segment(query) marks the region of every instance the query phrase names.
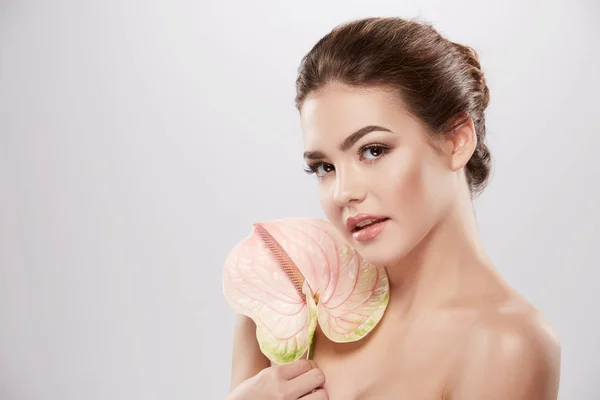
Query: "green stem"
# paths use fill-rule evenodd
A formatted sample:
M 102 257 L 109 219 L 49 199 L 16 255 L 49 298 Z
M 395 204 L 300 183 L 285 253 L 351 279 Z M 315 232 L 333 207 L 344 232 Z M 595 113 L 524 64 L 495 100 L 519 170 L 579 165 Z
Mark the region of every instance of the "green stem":
M 313 360 L 314 354 L 314 349 L 315 345 L 314 334 L 313 335 L 310 342 L 309 348 L 307 354 L 307 359 L 309 360 Z

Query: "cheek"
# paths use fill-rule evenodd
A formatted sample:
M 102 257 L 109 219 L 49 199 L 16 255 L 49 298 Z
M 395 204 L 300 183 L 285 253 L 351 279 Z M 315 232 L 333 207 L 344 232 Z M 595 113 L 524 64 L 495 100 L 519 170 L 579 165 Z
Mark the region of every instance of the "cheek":
M 389 208 L 401 225 L 415 231 L 419 235 L 423 229 L 428 229 L 438 214 L 435 210 L 440 206 L 439 200 L 435 190 L 439 172 L 434 162 L 423 155 L 416 154 L 403 159 L 398 168 L 390 169 L 387 187 L 382 187 L 382 196 L 381 201 L 385 203 L 386 208 Z
M 338 226 L 339 222 L 338 220 L 341 220 L 340 209 L 335 203 L 333 199 L 332 189 L 329 187 L 328 183 L 321 183 L 319 187 L 319 199 L 321 207 L 326 216 L 333 225 Z
M 389 168 L 389 170 L 387 182 L 380 182 L 380 190 L 384 196 L 380 199 L 395 211 L 404 214 L 411 213 L 412 209 L 424 200 L 425 175 L 424 166 L 419 163 L 416 157 L 406 157 L 397 163 L 395 168 Z

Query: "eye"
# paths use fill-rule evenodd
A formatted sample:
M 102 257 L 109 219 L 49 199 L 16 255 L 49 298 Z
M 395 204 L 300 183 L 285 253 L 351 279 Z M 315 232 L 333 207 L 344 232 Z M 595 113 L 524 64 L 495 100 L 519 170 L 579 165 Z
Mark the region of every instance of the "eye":
M 372 144 L 374 145 L 369 145 L 361 148 L 359 152 L 361 157 L 367 160 L 374 160 L 380 158 L 389 148 L 389 147 L 377 144 Z
M 313 174 L 313 173 L 317 175 L 317 177 L 323 177 L 328 173 L 334 170 L 334 168 L 332 164 L 321 162 L 319 162 L 308 166 L 305 170 L 308 174 Z
M 320 164 L 316 166 L 315 172 L 318 177 L 322 177 L 334 170 L 333 165 L 326 163 L 320 163 Z

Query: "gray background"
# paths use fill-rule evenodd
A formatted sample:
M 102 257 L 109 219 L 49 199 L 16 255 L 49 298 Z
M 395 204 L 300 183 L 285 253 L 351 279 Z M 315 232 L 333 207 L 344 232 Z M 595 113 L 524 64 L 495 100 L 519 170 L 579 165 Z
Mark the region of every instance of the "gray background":
M 418 17 L 430 21 L 450 39 L 474 46 L 480 53 L 492 94 L 487 126 L 495 165 L 491 184 L 476 204 L 482 234 L 489 252 L 504 276 L 545 314 L 561 338 L 563 353 L 561 399 L 590 400 L 600 398 L 597 378 L 600 371 L 599 252 L 597 243 L 600 214 L 598 151 L 600 128 L 597 93 L 600 89 L 600 5 L 598 1 L 393 1 L 212 2 L 202 1 L 0 1 L 0 400 L 223 399 L 228 388 L 234 315 L 221 296 L 221 267 L 229 249 L 250 232 L 251 222 L 290 216 L 321 216 L 314 179 L 303 174 L 301 131 L 293 104 L 295 73 L 300 58 L 320 37 L 340 22 L 368 15 Z

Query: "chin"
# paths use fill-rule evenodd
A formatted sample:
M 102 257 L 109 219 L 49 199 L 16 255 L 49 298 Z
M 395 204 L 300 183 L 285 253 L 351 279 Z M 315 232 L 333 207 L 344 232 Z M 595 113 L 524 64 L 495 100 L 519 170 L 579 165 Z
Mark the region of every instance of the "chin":
M 409 250 L 405 251 L 397 247 L 392 247 L 389 245 L 374 245 L 354 247 L 364 260 L 371 264 L 384 267 L 395 264 L 409 253 Z
M 414 247 L 416 241 L 412 238 L 406 238 L 407 235 L 387 229 L 374 239 L 368 242 L 361 242 L 357 241 L 351 236 L 347 238 L 352 245 L 365 261 L 377 266 L 386 266 L 394 264 L 406 256 Z

